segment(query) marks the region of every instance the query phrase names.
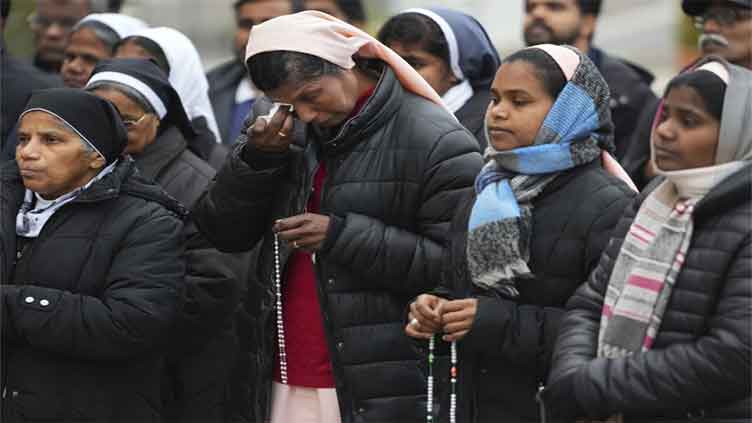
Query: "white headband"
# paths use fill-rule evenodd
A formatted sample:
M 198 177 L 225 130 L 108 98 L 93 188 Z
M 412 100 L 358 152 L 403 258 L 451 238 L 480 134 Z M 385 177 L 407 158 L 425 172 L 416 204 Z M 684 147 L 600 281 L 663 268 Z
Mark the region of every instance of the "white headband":
M 102 81 L 107 82 L 116 82 L 133 88 L 144 96 L 162 120 L 167 113 L 167 108 L 159 96 L 146 84 L 140 80 L 127 74 L 109 71 L 97 73 L 91 77 L 86 86 L 88 88 L 96 82 Z
M 464 74 L 459 65 L 459 46 L 454 32 L 448 22 L 443 18 L 441 16 L 430 10 L 421 8 L 411 8 L 400 13 L 415 13 L 423 15 L 431 19 L 438 25 L 446 40 L 448 45 L 450 62 L 450 66 L 454 75 L 461 81 L 465 79 Z
M 703 70 L 708 71 L 714 74 L 720 78 L 728 86 L 729 78 L 729 73 L 727 69 L 720 63 L 715 61 L 711 61 L 706 63 L 695 69 L 696 70 Z

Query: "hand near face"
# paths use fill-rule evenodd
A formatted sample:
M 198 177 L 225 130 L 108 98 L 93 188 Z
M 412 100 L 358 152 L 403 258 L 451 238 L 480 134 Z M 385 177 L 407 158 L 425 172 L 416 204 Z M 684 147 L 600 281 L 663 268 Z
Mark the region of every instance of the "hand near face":
M 432 335 L 441 331 L 442 322 L 441 321 L 441 308 L 442 304 L 448 302 L 444 299 L 430 294 L 422 294 L 410 306 L 410 311 L 408 315 L 408 323 L 405 328 L 405 332 L 408 336 L 419 339 L 429 339 Z
M 283 106 L 278 109 L 271 119 L 267 120 L 266 118 L 258 117 L 250 128 L 248 128 L 249 135 L 252 135 L 249 142 L 253 144 L 255 148 L 261 151 L 271 153 L 283 153 L 287 151 L 292 141 L 291 132 L 293 128 L 293 118 L 289 108 Z
M 447 342 L 457 341 L 463 338 L 472 328 L 477 311 L 477 306 L 478 300 L 474 298 L 467 298 L 459 300 L 449 301 L 442 304 L 441 311 L 441 318 L 444 335 L 442 339 Z
M 300 249 L 310 252 L 315 252 L 320 249 L 325 239 L 329 227 L 330 219 L 328 216 L 310 213 L 305 213 L 276 221 L 273 229 L 279 236 L 279 238 L 292 244 L 293 248 Z

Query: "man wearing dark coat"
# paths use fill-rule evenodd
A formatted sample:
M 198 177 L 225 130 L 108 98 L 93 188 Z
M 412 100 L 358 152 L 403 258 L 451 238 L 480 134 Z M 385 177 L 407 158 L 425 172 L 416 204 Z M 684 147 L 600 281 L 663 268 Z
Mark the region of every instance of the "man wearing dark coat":
M 636 64 L 612 56 L 592 45 L 592 41 L 602 0 L 525 0 L 524 35 L 525 42 L 528 46 L 544 43 L 573 45 L 589 56 L 605 79 L 611 92 L 610 106 L 615 130 L 615 157 L 621 162 L 631 141 L 633 132 L 643 110 L 648 106 L 658 101 L 650 88 L 654 76 Z
M 237 0 L 234 4 L 236 27 L 233 43 L 234 57 L 210 71 L 207 75 L 210 87 L 209 94 L 224 144 L 233 144 L 240 133 L 244 120 L 251 110 L 253 104 L 260 93 L 253 85 L 245 69 L 243 62 L 244 51 L 251 28 L 256 25 L 275 17 L 290 13 L 294 10 L 291 0 Z
M 698 41 L 698 47 L 703 55 L 716 54 L 736 65 L 752 69 L 752 0 L 682 0 L 682 8 L 685 14 L 694 18 L 696 26 L 702 33 Z M 658 106 L 657 100 L 645 109 L 633 134 L 633 139 L 623 161 L 625 169 L 639 188 L 645 187 L 656 174 L 649 162 L 650 150 L 650 136 L 653 122 Z
M 33 90 L 62 86 L 62 81 L 53 75 L 49 75 L 22 61 L 10 55 L 2 41 L 0 41 L 0 60 L 2 95 L 2 101 L 0 125 L 0 151 L 4 151 L 0 158 L 0 162 L 13 158 L 13 151 L 6 151 L 6 141 L 11 134 L 13 129 L 26 101 Z M 5 22 L 10 13 L 11 5 L 11 0 L 0 0 L 0 33 L 4 28 Z

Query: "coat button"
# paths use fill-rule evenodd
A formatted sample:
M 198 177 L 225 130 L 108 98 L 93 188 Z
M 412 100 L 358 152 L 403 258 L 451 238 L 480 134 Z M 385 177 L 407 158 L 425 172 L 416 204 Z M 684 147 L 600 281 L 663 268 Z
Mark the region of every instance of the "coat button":
M 31 296 L 26 296 L 28 297 L 25 297 L 24 301 L 29 304 L 33 303 L 35 300 L 35 298 Z
M 486 375 L 488 372 L 489 371 L 485 368 L 483 368 L 480 370 L 481 374 Z
M 361 408 L 357 408 L 359 409 L 357 410 L 359 414 L 361 414 L 365 413 L 365 409 L 363 407 L 359 407 Z
M 328 281 L 327 280 L 329 286 L 334 286 L 335 282 L 335 279 L 333 278 L 329 278 Z
M 341 351 L 344 349 L 344 342 L 338 342 L 337 344 L 337 348 L 340 352 Z
M 49 305 L 51 303 L 46 299 L 41 299 L 43 300 L 39 300 L 41 301 L 39 302 L 41 306 L 45 307 Z
M 14 398 L 18 397 L 19 396 L 19 392 L 15 390 L 11 392 L 11 397 Z

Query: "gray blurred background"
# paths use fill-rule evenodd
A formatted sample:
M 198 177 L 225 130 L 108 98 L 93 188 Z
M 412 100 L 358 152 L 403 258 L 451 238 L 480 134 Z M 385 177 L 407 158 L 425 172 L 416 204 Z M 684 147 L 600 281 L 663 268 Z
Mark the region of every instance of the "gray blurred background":
M 640 64 L 653 72 L 657 78 L 652 88 L 659 92 L 670 77 L 692 58 L 694 51 L 694 34 L 688 19 L 680 12 L 680 0 L 605 0 L 594 42 L 610 53 Z M 231 56 L 231 42 L 234 29 L 233 0 L 125 0 L 124 13 L 139 17 L 155 26 L 172 26 L 186 33 L 198 47 L 207 70 Z M 522 47 L 522 28 L 523 0 L 364 0 L 368 13 L 367 30 L 374 35 L 389 16 L 408 7 L 441 5 L 458 9 L 475 16 L 487 29 L 501 54 L 506 55 Z M 12 52 L 23 57 L 29 57 L 31 49 L 31 37 L 25 19 L 34 8 L 34 0 L 13 0 L 13 9 L 6 34 L 6 43 Z

